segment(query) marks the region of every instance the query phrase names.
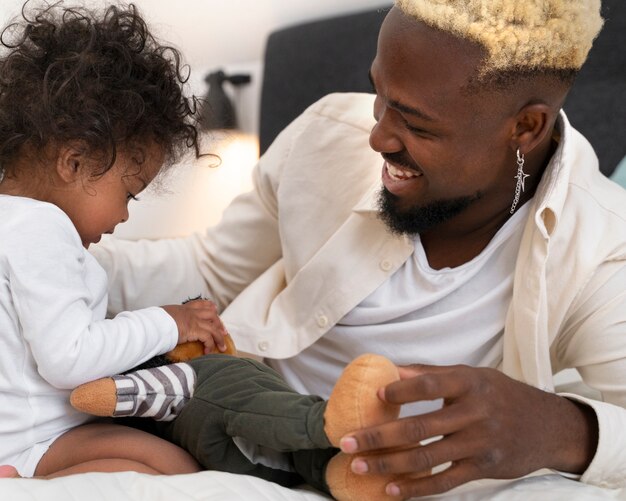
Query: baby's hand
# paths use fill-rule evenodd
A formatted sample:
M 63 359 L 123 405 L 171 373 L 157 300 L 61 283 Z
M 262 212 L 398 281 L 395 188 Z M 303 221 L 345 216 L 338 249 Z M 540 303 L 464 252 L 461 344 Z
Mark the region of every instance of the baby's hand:
M 214 303 L 208 300 L 200 299 L 196 299 L 187 302 L 181 305 L 171 305 L 163 306 L 163 308 L 175 321 L 177 325 L 179 334 L 178 340 L 178 344 L 194 341 L 199 341 L 204 344 L 204 353 L 207 354 L 214 351 L 215 346 L 221 352 L 226 351 L 227 347 L 225 340 L 227 333 L 225 328 L 217 313 L 217 309 Z

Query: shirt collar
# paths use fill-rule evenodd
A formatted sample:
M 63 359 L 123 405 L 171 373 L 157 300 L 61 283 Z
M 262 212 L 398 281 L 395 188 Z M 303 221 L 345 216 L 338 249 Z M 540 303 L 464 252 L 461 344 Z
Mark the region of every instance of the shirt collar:
M 373 212 L 378 212 L 379 208 L 378 203 L 379 193 L 382 188 L 382 184 L 379 177 L 370 187 L 361 198 L 353 208 L 354 212 L 364 213 Z
M 534 222 L 545 239 L 549 238 L 557 226 L 562 214 L 568 191 L 569 180 L 574 162 L 571 158 L 572 154 L 573 129 L 562 109 L 556 121 L 555 132 L 558 137 L 558 145 L 544 172 L 533 198 L 533 204 Z

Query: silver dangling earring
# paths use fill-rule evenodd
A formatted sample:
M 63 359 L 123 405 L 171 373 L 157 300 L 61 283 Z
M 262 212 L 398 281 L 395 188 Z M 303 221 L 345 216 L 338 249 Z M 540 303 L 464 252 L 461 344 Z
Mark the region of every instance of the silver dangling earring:
M 520 198 L 521 193 L 523 193 L 525 189 L 525 179 L 530 175 L 523 172 L 523 168 L 525 160 L 524 155 L 520 153 L 519 147 L 516 152 L 517 158 L 517 173 L 514 177 L 517 181 L 515 190 L 514 199 L 510 210 L 510 214 L 514 213 Z
M 0 166 L 0 184 L 1 184 L 4 178 L 5 174 L 4 168 Z

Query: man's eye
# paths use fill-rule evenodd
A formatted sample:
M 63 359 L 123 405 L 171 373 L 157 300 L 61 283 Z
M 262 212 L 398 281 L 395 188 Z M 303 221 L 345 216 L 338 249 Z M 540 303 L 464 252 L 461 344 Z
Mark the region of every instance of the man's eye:
M 433 134 L 431 134 L 427 131 L 419 127 L 411 125 L 409 122 L 403 119 L 404 125 L 406 129 L 417 135 L 426 136 L 430 136 Z
M 411 126 L 407 126 L 408 129 L 413 132 L 419 134 L 425 134 L 426 132 L 422 129 L 415 127 Z

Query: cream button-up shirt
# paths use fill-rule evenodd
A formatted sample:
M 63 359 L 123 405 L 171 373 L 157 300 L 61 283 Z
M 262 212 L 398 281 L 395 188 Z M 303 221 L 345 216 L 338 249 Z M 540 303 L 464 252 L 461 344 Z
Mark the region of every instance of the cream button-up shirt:
M 334 94 L 321 99 L 282 132 L 254 170 L 254 190 L 237 198 L 225 212 L 221 223 L 207 232 L 182 239 L 135 243 L 109 240 L 92 251 L 111 276 L 111 312 L 173 302 L 200 294 L 212 297 L 223 310 L 223 317 L 240 350 L 270 358 L 289 358 L 312 344 L 399 268 L 414 250 L 409 239 L 390 234 L 376 215 L 376 194 L 380 187 L 381 157 L 369 148 L 368 137 L 373 124 L 372 114 L 373 96 L 364 94 Z M 597 398 L 567 395 L 592 405 L 598 417 L 600 432 L 598 451 L 581 481 L 609 487 L 626 486 L 626 263 L 626 192 L 601 174 L 592 148 L 561 114 L 561 142 L 534 196 L 515 265 L 514 291 L 505 325 L 502 371 L 511 377 L 549 391 L 554 390 L 553 374 L 565 368 L 576 367 Z

